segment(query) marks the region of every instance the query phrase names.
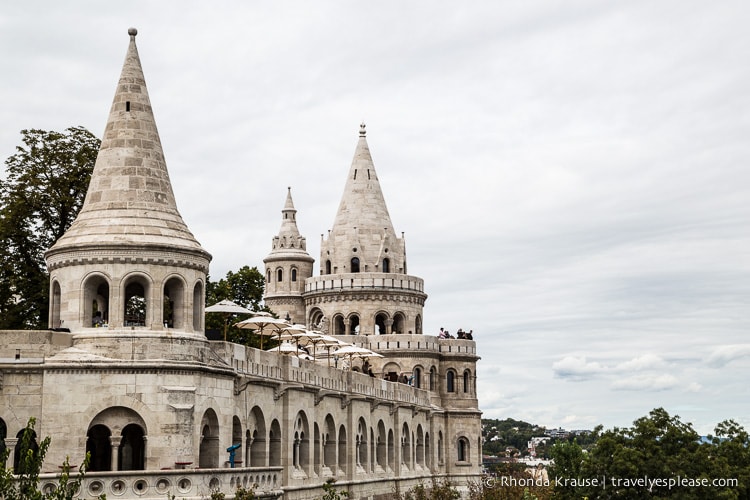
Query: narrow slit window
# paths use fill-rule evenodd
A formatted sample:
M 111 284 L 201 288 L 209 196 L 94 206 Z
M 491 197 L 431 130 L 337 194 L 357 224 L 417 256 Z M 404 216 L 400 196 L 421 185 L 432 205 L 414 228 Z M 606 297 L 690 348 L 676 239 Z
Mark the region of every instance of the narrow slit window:
M 357 174 L 357 168 L 356 170 L 355 168 L 354 173 L 353 179 L 356 180 Z
M 131 105 L 130 101 L 126 101 L 126 112 L 130 112 L 130 107 L 131 109 L 130 103 Z

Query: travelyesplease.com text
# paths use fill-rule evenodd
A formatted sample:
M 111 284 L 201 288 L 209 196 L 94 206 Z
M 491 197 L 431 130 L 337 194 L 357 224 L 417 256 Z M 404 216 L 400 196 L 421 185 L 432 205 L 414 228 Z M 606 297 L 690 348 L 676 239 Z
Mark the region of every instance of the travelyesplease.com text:
M 635 478 L 626 478 L 599 476 L 595 477 L 583 477 L 577 478 L 571 477 L 537 478 L 522 478 L 510 476 L 500 476 L 494 477 L 488 476 L 483 479 L 484 487 L 489 488 L 516 487 L 529 487 L 533 486 L 546 487 L 551 486 L 593 488 L 644 488 L 650 490 L 665 488 L 669 490 L 676 488 L 715 487 L 721 488 L 726 487 L 736 487 L 739 479 L 733 478 L 708 478 L 704 477 L 694 478 L 679 476 L 664 478 L 657 478 L 646 476 Z

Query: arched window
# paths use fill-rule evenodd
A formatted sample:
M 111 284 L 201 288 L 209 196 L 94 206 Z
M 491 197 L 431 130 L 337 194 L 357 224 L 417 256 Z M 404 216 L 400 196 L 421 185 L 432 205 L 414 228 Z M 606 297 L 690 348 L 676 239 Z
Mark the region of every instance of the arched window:
M 360 262 L 359 258 L 355 257 L 354 256 L 351 260 L 351 272 L 354 273 L 359 273 L 360 271 Z
M 457 442 L 457 460 L 460 462 L 469 462 L 469 441 L 464 437 L 460 437 Z
M 291 280 L 292 282 L 296 282 L 297 280 L 297 269 L 293 268 L 291 271 Z
M 470 379 L 471 379 L 469 370 L 465 370 L 463 374 L 463 391 L 464 393 L 468 393 L 470 388 Z
M 277 282 L 281 282 L 283 278 L 283 271 L 282 269 L 278 269 L 277 272 Z
M 325 264 L 325 274 L 331 274 L 331 261 L 329 260 L 327 260 Z
M 434 391 L 435 389 L 436 370 L 434 366 L 433 365 L 430 369 L 429 376 L 429 390 Z
M 417 367 L 415 367 L 413 371 L 413 386 L 417 388 L 421 388 L 421 376 L 422 372 L 421 368 Z
M 455 373 L 451 370 L 450 369 L 447 373 L 447 392 L 451 393 L 455 392 Z
M 384 258 L 382 264 L 382 272 L 385 273 L 389 273 L 390 271 L 390 262 L 388 258 Z
M 267 283 L 271 283 L 271 271 L 269 268 L 267 271 L 267 280 L 266 278 Z

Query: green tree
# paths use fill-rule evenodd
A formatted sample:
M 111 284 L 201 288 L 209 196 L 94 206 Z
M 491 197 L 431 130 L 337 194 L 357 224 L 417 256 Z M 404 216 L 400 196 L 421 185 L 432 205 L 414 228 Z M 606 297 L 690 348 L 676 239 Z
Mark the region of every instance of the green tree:
M 689 423 L 682 422 L 678 416 L 672 416 L 661 407 L 651 411 L 648 416 L 637 419 L 630 428 L 615 428 L 600 433 L 595 445 L 585 454 L 577 444 L 557 444 L 553 449 L 555 465 L 550 471 L 550 479 L 554 482 L 554 498 L 567 499 L 578 498 L 601 499 L 607 498 L 630 499 L 661 498 L 698 499 L 710 498 L 719 499 L 749 498 L 748 489 L 750 481 L 750 445 L 747 432 L 734 421 L 724 422 L 717 427 L 717 437 L 705 443 Z M 716 479 L 737 479 L 739 484 L 713 484 Z M 661 483 L 648 483 L 647 478 Z M 595 480 L 600 484 L 584 484 Z M 705 480 L 707 485 L 697 484 Z
M 23 144 L 5 162 L 6 177 L 0 186 L 0 281 L 4 286 L 0 287 L 0 329 L 45 328 L 48 316 L 48 279 L 43 254 L 69 227 L 81 209 L 101 141 L 83 127 L 71 127 L 62 132 L 36 130 L 21 130 Z
M 215 282 L 209 279 L 206 288 L 206 306 L 211 305 L 223 300 L 230 300 L 241 306 L 253 311 L 270 311 L 267 307 L 261 305 L 263 297 L 265 281 L 263 274 L 255 267 L 244 266 L 236 272 L 229 271 L 225 277 Z M 227 333 L 227 340 L 241 344 L 255 347 L 259 347 L 259 337 L 250 330 L 237 328 L 231 321 Z M 224 318 L 222 314 L 215 313 L 206 315 L 206 329 L 218 330 L 223 331 L 224 325 Z M 269 342 L 263 344 L 270 347 Z

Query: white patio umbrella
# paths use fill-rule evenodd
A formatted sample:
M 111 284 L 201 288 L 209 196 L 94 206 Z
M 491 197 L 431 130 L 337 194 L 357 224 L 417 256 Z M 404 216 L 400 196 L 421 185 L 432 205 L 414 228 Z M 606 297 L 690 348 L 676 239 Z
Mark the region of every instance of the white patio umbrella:
M 261 337 L 261 350 L 263 345 L 263 336 L 272 336 L 277 334 L 290 326 L 285 320 L 274 317 L 268 313 L 264 312 L 255 312 L 253 317 L 247 319 L 237 323 L 236 326 L 240 328 L 249 329 L 254 329 Z
M 282 341 L 278 346 L 268 350 L 270 352 L 275 351 L 284 354 L 295 355 L 300 358 L 305 359 L 312 359 L 309 355 L 305 350 L 293 345 L 288 341 Z
M 352 367 L 352 358 L 355 357 L 365 358 L 374 357 L 383 357 L 383 356 L 369 349 L 353 345 L 349 345 L 341 347 L 333 352 L 334 356 L 348 357 L 350 361 L 349 363 L 349 367 L 350 371 Z
M 254 312 L 237 304 L 230 300 L 223 300 L 205 308 L 205 313 L 221 313 L 224 318 L 224 339 L 226 342 L 226 337 L 229 317 L 234 314 L 252 314 Z
M 312 332 L 319 334 L 310 340 L 309 344 L 313 345 L 313 350 L 315 358 L 317 358 L 317 352 L 319 348 L 326 350 L 326 356 L 328 360 L 328 365 L 330 368 L 331 351 L 351 344 L 329 335 L 324 334 L 320 332 Z

